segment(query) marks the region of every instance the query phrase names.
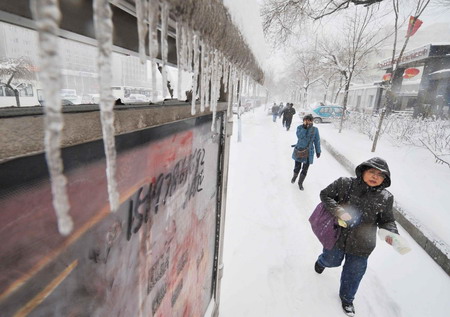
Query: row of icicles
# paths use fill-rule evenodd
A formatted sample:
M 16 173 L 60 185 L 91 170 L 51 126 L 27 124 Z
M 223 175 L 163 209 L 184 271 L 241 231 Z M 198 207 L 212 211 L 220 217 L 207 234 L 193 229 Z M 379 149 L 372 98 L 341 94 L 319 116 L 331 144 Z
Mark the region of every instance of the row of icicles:
M 61 86 L 61 72 L 60 53 L 58 49 L 58 38 L 61 13 L 57 0 L 36 0 L 30 2 L 39 38 L 39 49 L 41 77 L 46 103 L 45 108 L 45 151 L 50 177 L 54 208 L 56 212 L 59 233 L 66 236 L 72 232 L 74 225 L 69 213 L 70 207 L 67 191 L 67 180 L 63 172 L 63 164 L 60 145 L 62 136 L 63 120 L 60 92 Z M 178 66 L 178 99 L 182 94 L 181 87 L 182 71 L 192 73 L 192 93 L 191 114 L 196 115 L 197 90 L 199 93 L 201 113 L 209 106 L 213 114 L 212 131 L 214 131 L 217 103 L 220 94 L 221 78 L 225 93 L 228 93 L 228 115 L 232 114 L 231 107 L 232 103 L 239 102 L 238 90 L 246 95 L 251 90 L 256 91 L 256 83 L 225 58 L 222 53 L 201 39 L 199 34 L 180 21 L 176 22 L 176 42 Z M 93 0 L 95 34 L 98 44 L 98 64 L 100 95 L 99 105 L 106 160 L 106 170 L 110 211 L 116 211 L 120 204 L 116 178 L 116 153 L 114 137 L 114 99 L 111 88 L 112 81 L 111 57 L 113 45 L 113 34 L 112 11 L 108 0 Z M 142 64 L 146 62 L 147 58 L 145 51 L 146 36 L 148 36 L 148 50 L 151 63 L 153 100 L 156 100 L 156 88 L 157 55 L 161 44 L 162 86 L 163 96 L 167 95 L 168 34 L 169 6 L 165 1 L 161 3 L 157 0 L 136 0 L 136 7 L 139 41 L 139 53 Z M 161 43 L 158 42 L 157 31 L 159 23 L 161 31 Z M 162 21 L 157 21 L 160 15 Z

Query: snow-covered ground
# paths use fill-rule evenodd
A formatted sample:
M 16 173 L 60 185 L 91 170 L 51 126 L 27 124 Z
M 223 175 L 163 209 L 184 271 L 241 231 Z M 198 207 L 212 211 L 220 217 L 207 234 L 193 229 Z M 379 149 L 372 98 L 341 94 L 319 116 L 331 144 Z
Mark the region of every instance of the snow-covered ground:
M 345 316 L 341 309 L 338 293 L 341 268 L 327 269 L 321 276 L 314 272 L 313 265 L 322 248 L 311 231 L 308 218 L 319 201 L 319 192 L 336 178 L 351 175 L 323 148 L 322 158 L 314 160 L 304 184 L 305 190 L 300 192 L 297 186 L 290 183 L 293 166 L 290 145 L 295 143 L 295 129 L 301 122 L 296 115 L 290 132 L 282 128 L 280 119 L 275 124 L 262 107 L 242 116 L 242 142 L 237 142 L 237 124 L 232 138 L 224 248 L 224 275 L 222 279 L 220 317 L 299 317 Z M 381 240 L 369 259 L 369 266 L 354 302 L 357 316 L 392 317 L 450 316 L 450 278 L 414 241 L 400 226 L 400 232 L 413 248 L 412 252 L 402 256 Z M 409 180 L 404 187 L 394 187 L 394 196 L 407 197 L 409 189 L 420 184 Z M 387 159 L 390 165 L 394 185 L 403 166 Z M 323 125 L 318 126 L 323 138 L 328 138 L 331 126 Z M 382 156 L 381 151 L 375 154 L 369 153 L 361 157 L 361 161 L 374 156 Z M 342 145 L 353 148 L 359 140 L 352 137 L 352 143 Z M 420 200 L 420 196 L 414 191 L 411 199 Z M 434 213 L 429 211 L 430 218 L 437 223 Z M 450 190 L 448 182 L 440 185 Z

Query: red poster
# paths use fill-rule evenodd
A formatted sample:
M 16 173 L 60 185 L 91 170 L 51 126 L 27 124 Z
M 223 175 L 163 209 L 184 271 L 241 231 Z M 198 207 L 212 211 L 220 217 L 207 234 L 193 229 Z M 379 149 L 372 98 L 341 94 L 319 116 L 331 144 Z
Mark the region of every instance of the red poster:
M 0 260 L 0 310 L 3 316 L 23 315 L 36 316 L 185 316 L 203 316 L 212 298 L 217 213 L 219 137 L 211 132 L 211 120 L 192 119 L 183 122 L 117 137 L 117 179 L 121 202 L 119 210 L 113 214 L 109 210 L 104 158 L 86 158 L 89 153 L 101 152 L 102 142 L 75 147 L 64 157 L 70 157 L 65 163 L 71 214 L 76 227 L 69 237 L 63 237 L 58 233 L 49 182 L 46 177 L 19 181 L 11 178 L 11 187 L 0 192 Z M 42 165 L 42 158 L 33 162 Z

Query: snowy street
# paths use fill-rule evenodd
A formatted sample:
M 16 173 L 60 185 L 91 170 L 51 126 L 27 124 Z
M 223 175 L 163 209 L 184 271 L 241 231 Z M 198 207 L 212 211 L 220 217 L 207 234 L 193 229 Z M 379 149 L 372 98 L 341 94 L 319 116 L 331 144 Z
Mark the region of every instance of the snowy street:
M 262 106 L 242 116 L 242 142 L 237 143 L 238 127 L 236 115 L 231 147 L 224 248 L 224 273 L 221 286 L 220 317 L 323 317 L 345 316 L 341 308 L 338 292 L 341 268 L 327 269 L 319 276 L 312 267 L 322 249 L 311 230 L 308 219 L 315 207 L 319 202 L 319 192 L 339 176 L 352 176 L 322 147 L 322 156 L 311 165 L 304 183 L 305 191 L 299 191 L 297 184 L 291 184 L 293 164 L 291 144 L 296 142 L 295 130 L 301 122 L 296 114 L 289 132 L 282 127 L 280 118 L 275 124 Z M 373 317 L 421 317 L 426 316 L 441 317 L 448 316 L 450 309 L 450 278 L 411 238 L 399 225 L 400 234 L 406 238 L 412 248 L 412 252 L 402 256 L 381 240 L 377 240 L 377 247 L 369 258 L 368 270 L 362 281 L 355 300 L 356 316 Z

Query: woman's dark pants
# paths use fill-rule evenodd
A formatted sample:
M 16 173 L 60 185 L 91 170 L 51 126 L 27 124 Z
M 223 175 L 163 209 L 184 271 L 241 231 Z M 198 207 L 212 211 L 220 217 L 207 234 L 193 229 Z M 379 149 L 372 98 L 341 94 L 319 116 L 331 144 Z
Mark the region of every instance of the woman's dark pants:
M 318 258 L 318 263 L 323 267 L 336 267 L 340 266 L 345 257 L 345 261 L 341 275 L 340 289 L 339 294 L 342 302 L 348 303 L 352 303 L 361 281 L 366 271 L 368 258 L 369 257 L 357 256 L 346 253 L 344 251 L 335 247 L 331 250 L 324 249 L 322 254 Z
M 301 169 L 301 174 L 305 175 L 306 177 L 308 170 L 308 169 L 310 165 L 308 161 L 304 163 L 296 161 L 295 160 L 294 173 L 294 174 L 298 174 L 300 171 Z

